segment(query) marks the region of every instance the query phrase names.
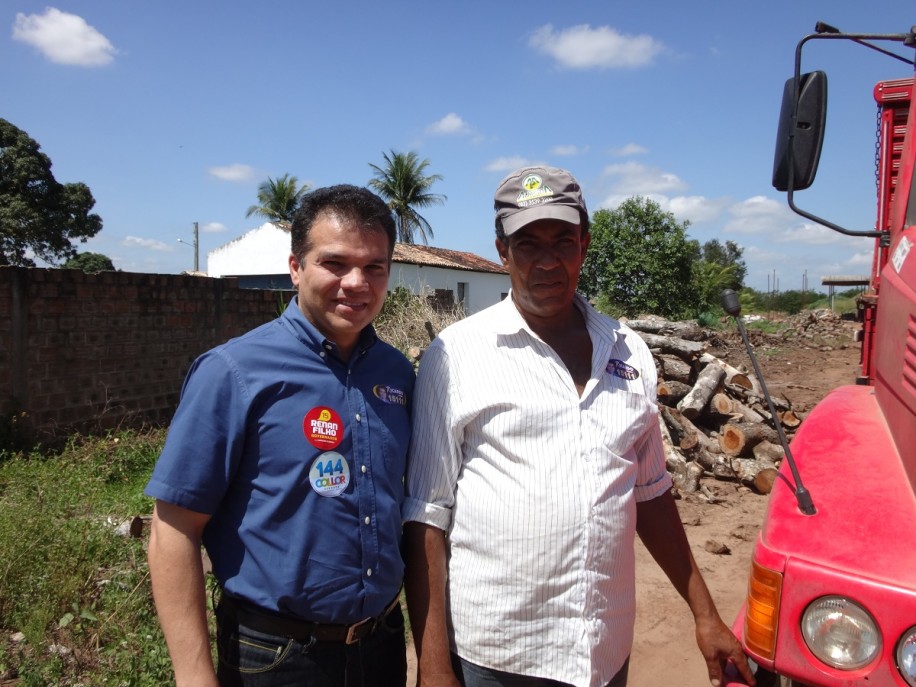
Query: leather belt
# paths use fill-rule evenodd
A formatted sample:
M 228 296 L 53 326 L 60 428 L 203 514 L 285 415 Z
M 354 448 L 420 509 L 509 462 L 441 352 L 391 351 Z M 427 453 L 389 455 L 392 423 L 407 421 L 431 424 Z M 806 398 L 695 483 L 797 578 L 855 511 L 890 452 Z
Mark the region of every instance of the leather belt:
M 247 602 L 232 597 L 223 593 L 219 603 L 220 609 L 236 619 L 240 625 L 268 634 L 283 636 L 303 642 L 313 639 L 320 642 L 342 642 L 348 645 L 356 643 L 371 636 L 383 622 L 399 605 L 399 596 L 393 599 L 379 616 L 365 619 L 351 625 L 345 625 L 318 623 L 297 619 L 293 617 L 269 612 Z

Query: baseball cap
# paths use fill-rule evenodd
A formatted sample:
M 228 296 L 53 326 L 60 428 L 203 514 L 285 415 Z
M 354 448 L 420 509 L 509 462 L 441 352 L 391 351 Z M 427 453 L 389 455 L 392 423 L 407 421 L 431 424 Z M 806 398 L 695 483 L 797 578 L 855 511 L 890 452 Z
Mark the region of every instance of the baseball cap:
M 578 183 L 571 173 L 563 169 L 543 166 L 529 166 L 511 173 L 500 182 L 495 195 L 495 208 L 497 216 L 501 221 L 506 235 L 508 236 L 530 223 L 540 219 L 553 219 L 578 225 L 581 221 L 580 211 L 587 214 L 586 206 Z

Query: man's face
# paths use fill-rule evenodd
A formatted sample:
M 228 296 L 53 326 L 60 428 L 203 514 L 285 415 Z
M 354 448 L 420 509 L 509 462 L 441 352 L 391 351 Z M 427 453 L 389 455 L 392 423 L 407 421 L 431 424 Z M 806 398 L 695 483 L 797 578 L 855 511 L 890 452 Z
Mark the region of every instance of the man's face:
M 524 316 L 545 319 L 566 314 L 573 301 L 580 271 L 590 239 L 590 235 L 581 236 L 581 225 L 546 219 L 531 223 L 507 237 L 507 243 L 496 240 L 496 247 L 503 264 L 509 269 L 514 302 Z
M 293 284 L 297 289 L 299 306 L 306 318 L 326 337 L 337 344 L 347 356 L 358 339 L 359 334 L 376 316 L 382 308 L 387 291 L 390 264 L 388 236 L 382 228 L 361 229 L 350 221 L 331 214 L 320 214 L 309 231 L 310 248 L 300 261 L 294 254 L 289 257 L 290 272 Z

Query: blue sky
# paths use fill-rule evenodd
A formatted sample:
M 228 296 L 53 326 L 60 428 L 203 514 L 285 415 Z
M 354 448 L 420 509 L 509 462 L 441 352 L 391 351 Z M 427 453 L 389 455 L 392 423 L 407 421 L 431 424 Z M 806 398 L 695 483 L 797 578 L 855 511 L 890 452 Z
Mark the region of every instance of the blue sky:
M 101 233 L 79 249 L 105 253 L 124 271 L 177 273 L 193 265 L 193 228 L 198 221 L 201 269 L 206 269 L 206 254 L 262 223 L 244 216 L 263 180 L 289 173 L 311 186 L 367 182 L 384 151 L 416 151 L 443 180 L 433 188 L 449 200 L 423 213 L 433 226 L 431 245 L 473 252 L 494 260 L 492 194 L 501 177 L 530 161 L 570 168 L 583 186 L 590 210 L 614 206 L 629 195 L 648 195 L 681 220 L 689 220 L 691 238 L 731 240 L 743 247 L 749 287 L 818 288 L 825 274 L 868 274 L 872 240 L 846 238 L 793 215 L 770 183 L 776 125 L 783 83 L 791 75 L 795 45 L 820 19 L 849 32 L 900 33 L 916 22 L 911 0 L 828 0 L 597 2 L 384 2 L 153 2 L 6 0 L 0 10 L 0 115 L 28 133 L 51 159 L 57 181 L 87 183 L 104 224 Z M 849 228 L 871 230 L 875 216 L 873 82 L 910 75 L 906 65 L 850 44 L 820 42 L 807 52 L 804 69 L 824 68 L 831 78 L 827 139 L 816 186 L 795 196 L 799 205 Z

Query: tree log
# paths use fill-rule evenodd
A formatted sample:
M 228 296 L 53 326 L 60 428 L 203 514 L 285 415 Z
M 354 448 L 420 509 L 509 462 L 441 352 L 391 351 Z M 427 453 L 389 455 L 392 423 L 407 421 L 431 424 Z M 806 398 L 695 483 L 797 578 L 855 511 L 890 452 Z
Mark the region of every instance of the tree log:
M 705 353 L 700 356 L 699 361 L 702 365 L 706 365 L 716 363 L 722 366 L 726 371 L 725 384 L 737 386 L 757 395 L 761 395 L 761 388 L 757 379 L 753 376 L 738 369 L 726 362 L 709 353 Z
M 691 494 L 700 490 L 700 479 L 702 476 L 704 471 L 702 467 L 695 463 L 691 462 L 686 464 L 686 477 L 683 490 Z
M 686 486 L 688 473 L 686 458 L 673 446 L 671 434 L 661 414 L 659 414 L 658 419 L 662 436 L 662 440 L 666 461 L 666 469 L 670 473 L 674 486 L 680 491 L 688 491 Z
M 735 412 L 734 407 L 734 403 L 730 397 L 724 393 L 719 392 L 719 393 L 714 394 L 710 401 L 709 406 L 710 412 L 720 416 L 730 416 Z
M 693 341 L 701 341 L 708 337 L 706 331 L 694 322 L 686 321 L 671 321 L 658 317 L 644 319 L 622 320 L 628 327 L 637 331 L 659 335 L 667 335 Z
M 784 427 L 791 429 L 795 429 L 801 424 L 801 420 L 795 412 L 788 408 L 787 410 L 777 413 L 780 421 Z
M 765 417 L 753 409 L 737 401 L 733 400 L 732 403 L 733 412 L 740 416 L 741 420 L 745 422 L 751 422 L 756 423 L 765 422 Z
M 767 461 L 745 458 L 735 458 L 730 462 L 736 476 L 741 483 L 763 494 L 768 494 L 771 490 L 778 471 L 775 465 Z
M 693 374 L 693 366 L 686 362 L 681 358 L 677 356 L 668 354 L 661 354 L 654 357 L 661 370 L 661 376 L 667 381 L 675 381 L 687 384 L 690 384 Z
M 733 456 L 748 455 L 754 446 L 764 440 L 774 443 L 778 441 L 778 434 L 774 429 L 763 423 L 729 423 L 721 427 L 719 441 L 721 447 L 724 453 Z
M 680 412 L 676 408 L 672 408 L 665 406 L 659 406 L 660 415 L 664 420 L 667 427 L 671 432 L 670 437 L 673 444 L 686 451 L 691 449 L 698 445 L 702 439 L 706 439 L 705 434 Z
M 657 389 L 657 395 L 659 403 L 672 407 L 676 405 L 691 389 L 690 385 L 678 381 L 665 379 L 659 382 Z
M 694 386 L 688 394 L 677 404 L 677 408 L 689 419 L 695 419 L 708 404 L 710 399 L 719 389 L 721 383 L 725 376 L 725 370 L 722 366 L 715 364 L 708 364 L 700 373 Z
M 650 348 L 656 349 L 677 355 L 683 359 L 689 361 L 695 360 L 701 353 L 705 351 L 707 344 L 702 342 L 694 342 L 674 337 L 663 336 L 642 332 L 636 332 Z
M 785 452 L 781 445 L 764 440 L 753 447 L 752 452 L 755 459 L 762 461 L 767 461 L 776 464 L 784 458 Z

